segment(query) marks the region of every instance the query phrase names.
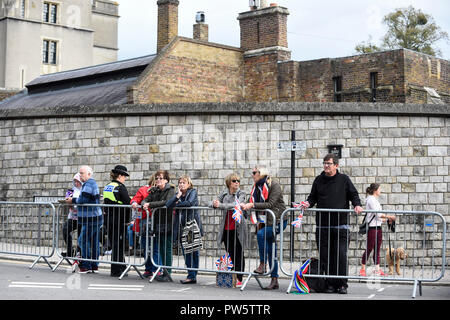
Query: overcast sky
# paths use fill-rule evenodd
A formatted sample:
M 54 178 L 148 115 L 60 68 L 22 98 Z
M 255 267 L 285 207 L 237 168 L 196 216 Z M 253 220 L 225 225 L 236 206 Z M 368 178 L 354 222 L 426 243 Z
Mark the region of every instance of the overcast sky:
M 380 44 L 382 36 L 386 33 L 386 28 L 382 23 L 382 18 L 395 9 L 406 7 L 410 5 L 432 16 L 438 25 L 445 31 L 450 34 L 450 0 L 318 0 L 314 1 L 298 0 L 269 1 L 289 9 L 288 24 L 288 41 L 289 47 L 292 52 L 292 60 L 299 61 L 323 58 L 343 57 L 355 54 L 355 45 L 363 41 L 367 41 L 371 34 L 373 43 Z M 196 11 L 204 11 L 206 15 L 206 22 L 209 26 L 209 41 L 239 47 L 240 47 L 238 14 L 249 10 L 249 0 L 179 0 L 179 35 L 191 38 Z M 120 17 L 119 24 L 119 56 L 120 60 L 156 53 L 157 23 L 157 0 L 118 0 Z M 441 40 L 437 46 L 441 49 L 443 58 L 450 59 L 450 43 Z

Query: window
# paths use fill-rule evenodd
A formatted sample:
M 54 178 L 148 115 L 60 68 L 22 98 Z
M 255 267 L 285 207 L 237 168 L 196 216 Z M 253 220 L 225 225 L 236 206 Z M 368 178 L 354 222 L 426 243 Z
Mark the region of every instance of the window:
M 44 2 L 43 7 L 43 21 L 46 22 L 53 23 L 57 23 L 57 5 L 52 3 Z
M 257 32 L 256 30 L 257 34 L 257 42 L 258 44 L 262 43 L 260 41 L 260 24 L 261 23 L 257 22 Z
M 378 74 L 377 72 L 373 72 L 371 73 L 370 74 L 370 91 L 371 93 L 370 102 L 376 102 L 377 100 L 377 96 L 378 78 Z
M 43 42 L 43 63 L 52 64 L 56 64 L 57 62 L 57 41 L 45 40 Z
M 342 77 L 340 76 L 333 78 L 334 92 L 334 102 L 342 102 Z

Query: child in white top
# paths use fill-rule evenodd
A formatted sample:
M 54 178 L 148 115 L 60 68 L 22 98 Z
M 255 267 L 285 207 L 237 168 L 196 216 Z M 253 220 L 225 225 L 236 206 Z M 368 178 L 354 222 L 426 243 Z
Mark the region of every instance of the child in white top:
M 367 248 L 362 257 L 360 275 L 362 276 L 366 276 L 365 266 L 366 262 L 372 251 L 375 249 L 373 259 L 376 266 L 375 274 L 382 276 L 386 275 L 380 268 L 380 251 L 382 240 L 382 234 L 381 223 L 387 219 L 391 221 L 395 220 L 395 216 L 389 216 L 380 212 L 367 213 L 365 220 L 369 222 L 369 229 L 367 235 Z M 366 200 L 366 210 L 372 210 L 381 211 L 382 208 L 378 200 L 381 192 L 380 184 L 372 183 L 366 190 L 367 197 Z

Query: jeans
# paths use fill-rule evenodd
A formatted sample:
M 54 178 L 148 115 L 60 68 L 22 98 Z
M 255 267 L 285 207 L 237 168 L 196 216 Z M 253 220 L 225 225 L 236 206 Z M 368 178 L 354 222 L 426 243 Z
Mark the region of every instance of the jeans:
M 185 258 L 185 263 L 187 268 L 193 268 L 198 269 L 199 267 L 199 251 L 195 251 L 191 253 L 184 253 L 184 248 L 183 250 L 183 254 Z M 198 270 L 189 270 L 188 272 L 187 279 L 196 279 L 197 274 Z
M 147 251 L 145 240 L 143 245 L 146 250 L 148 254 L 146 257 L 145 267 L 145 271 L 154 272 L 156 272 L 157 268 L 152 262 L 152 260 L 150 256 L 151 252 L 151 247 L 153 250 L 153 258 L 154 262 L 158 265 L 161 265 L 161 257 L 159 252 L 158 241 L 157 237 L 156 236 L 154 237 L 148 237 L 147 241 L 150 246 Z
M 100 259 L 99 258 L 100 227 L 101 229 L 103 222 L 103 216 L 96 216 L 98 217 L 82 218 L 78 217 L 78 223 L 81 230 L 78 241 L 79 245 L 81 249 L 81 256 L 83 259 L 96 260 Z M 92 269 L 94 267 L 98 267 L 98 262 L 86 261 L 81 261 L 80 268 L 88 269 Z
M 267 263 L 267 259 L 269 262 L 269 266 L 272 271 L 270 276 L 273 278 L 278 278 L 278 262 L 276 258 L 276 234 L 280 233 L 278 224 L 276 227 L 275 234 L 272 226 L 265 227 L 261 229 L 257 232 L 257 239 L 259 251 L 260 261 L 262 263 Z M 283 225 L 283 231 L 287 225 L 287 220 L 284 220 Z M 273 252 L 273 247 L 274 242 L 275 244 L 275 252 Z M 273 258 L 274 256 L 274 265 L 272 269 L 272 263 Z
M 134 237 L 133 239 L 134 235 L 133 226 L 131 223 L 129 226 L 128 224 L 127 230 L 127 234 L 129 247 L 133 247 L 134 243 Z

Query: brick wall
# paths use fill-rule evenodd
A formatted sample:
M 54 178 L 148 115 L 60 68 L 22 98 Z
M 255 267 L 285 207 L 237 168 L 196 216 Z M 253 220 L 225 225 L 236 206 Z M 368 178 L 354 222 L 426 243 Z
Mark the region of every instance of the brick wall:
M 241 38 L 241 48 L 244 50 L 252 50 L 277 46 L 288 48 L 287 35 L 287 17 L 289 13 L 287 9 L 282 7 L 277 6 L 265 8 L 259 10 L 241 13 L 238 18 L 240 22 Z
M 279 101 L 278 91 L 279 91 L 278 79 L 280 75 L 278 67 L 278 61 L 287 60 L 290 56 L 290 52 L 274 50 L 270 52 L 247 56 L 244 59 L 245 63 L 245 67 L 244 71 L 245 75 L 245 101 L 255 102 L 266 101 Z
M 429 87 L 435 89 L 441 97 L 441 100 L 448 103 L 450 100 L 450 61 L 441 59 L 423 54 L 418 53 L 410 50 L 404 50 L 406 84 L 408 92 L 406 99 L 407 102 L 423 103 L 427 103 L 427 94 L 423 89 L 423 87 Z
M 334 101 L 333 77 L 342 76 L 342 102 L 360 101 L 369 102 L 371 97 L 370 90 L 370 73 L 374 72 L 378 73 L 377 102 L 389 102 L 428 103 L 427 95 L 423 87 L 433 88 L 441 94 L 443 102 L 449 102 L 450 86 L 449 76 L 450 62 L 408 50 L 402 49 L 333 59 L 322 59 L 298 62 L 298 80 L 294 79 L 294 83 L 298 82 L 298 92 L 286 94 L 286 101 L 293 101 L 299 97 L 298 101 Z
M 200 41 L 184 38 L 176 38 L 165 51 L 160 54 L 146 73 L 142 75 L 133 90 L 134 102 L 145 103 L 203 102 L 212 102 L 243 101 L 243 75 L 242 68 L 243 64 L 242 53 L 239 49 L 211 44 L 207 45 Z

